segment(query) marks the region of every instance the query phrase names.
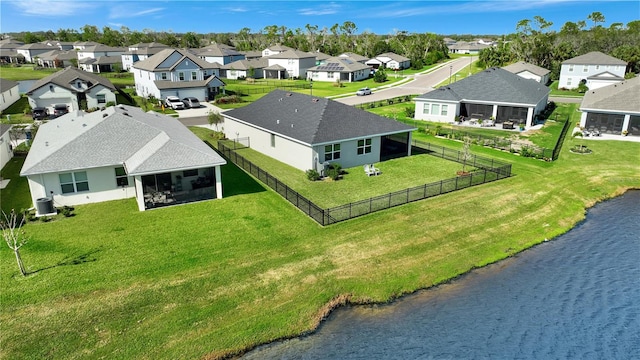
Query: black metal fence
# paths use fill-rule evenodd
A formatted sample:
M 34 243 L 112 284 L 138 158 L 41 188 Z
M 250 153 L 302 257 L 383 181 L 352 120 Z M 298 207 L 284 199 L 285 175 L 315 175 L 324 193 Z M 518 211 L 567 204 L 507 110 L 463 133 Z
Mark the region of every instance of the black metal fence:
M 511 164 L 471 154 L 467 156 L 459 151 L 420 141 L 413 141 L 414 148 L 425 152 L 430 155 L 465 164 L 476 169 L 467 174 L 453 178 L 427 184 L 335 207 L 323 209 L 250 161 L 245 158 L 219 140 L 217 149 L 232 162 L 270 187 L 292 204 L 323 226 L 350 219 L 382 210 L 435 196 L 505 178 L 511 176 Z
M 284 90 L 296 90 L 309 89 L 311 85 L 307 84 L 283 85 L 265 86 L 261 83 L 254 86 L 248 87 L 240 87 L 232 89 L 236 95 L 244 95 L 257 94 L 268 93 L 272 91 L 277 89 Z
M 552 159 L 553 161 L 557 160 L 558 157 L 565 139 L 566 135 L 568 132 L 570 125 L 570 121 L 568 117 L 565 121 L 559 137 L 555 146 L 553 150 Z

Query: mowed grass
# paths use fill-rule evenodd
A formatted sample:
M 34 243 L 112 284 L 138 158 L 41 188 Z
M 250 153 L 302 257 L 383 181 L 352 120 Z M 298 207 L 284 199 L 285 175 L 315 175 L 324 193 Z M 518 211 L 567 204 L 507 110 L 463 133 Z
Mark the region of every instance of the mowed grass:
M 401 190 L 455 177 L 457 171 L 462 170 L 462 164 L 457 163 L 426 154 L 420 154 L 376 163 L 375 166 L 381 170 L 382 174 L 378 176 L 367 176 L 362 166 L 343 169 L 345 173 L 338 181 L 331 180 L 311 181 L 307 179 L 306 173 L 262 154 L 250 148 L 236 150 L 238 154 L 255 164 L 259 164 L 261 168 L 322 208 L 333 207 Z M 471 166 L 465 166 L 467 171 L 471 170 Z
M 502 259 L 565 232 L 584 218 L 585 208 L 632 188 L 640 188 L 640 143 L 609 141 L 590 141 L 591 155 L 572 155 L 565 144 L 558 162 L 549 163 L 473 146 L 474 153 L 482 153 L 513 163 L 513 177 L 364 216 L 323 228 L 277 195 L 230 164 L 223 167 L 224 199 L 139 212 L 133 199 L 77 206 L 74 217 L 28 224 L 25 229 L 32 241 L 21 250 L 25 264 L 32 274 L 24 279 L 19 275 L 13 254 L 5 245 L 0 252 L 0 359 L 82 358 L 137 359 L 211 359 L 243 351 L 259 344 L 313 330 L 331 305 L 344 300 L 356 303 L 383 301 L 446 281 L 471 269 Z M 460 143 L 421 135 L 434 142 L 459 147 Z

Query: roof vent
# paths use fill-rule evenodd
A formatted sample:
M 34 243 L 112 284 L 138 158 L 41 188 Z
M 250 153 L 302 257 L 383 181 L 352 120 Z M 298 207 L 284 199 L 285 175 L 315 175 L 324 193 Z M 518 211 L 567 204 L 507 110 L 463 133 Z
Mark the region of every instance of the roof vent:
M 49 144 L 49 143 L 47 140 L 45 143 L 45 146 L 48 146 Z
M 291 128 L 295 127 L 294 126 L 294 124 L 291 124 Z
M 315 102 L 313 103 L 320 101 L 316 98 L 315 98 L 311 100 L 313 101 L 311 102 Z
M 276 119 L 276 123 L 279 124 L 280 122 L 279 118 L 277 121 Z
M 288 97 L 292 96 L 292 93 L 287 93 L 286 96 Z
M 104 118 L 108 116 L 109 115 L 105 113 L 105 115 L 104 113 L 102 117 Z
M 279 98 L 279 101 L 282 102 L 283 100 L 283 98 Z
M 128 112 L 123 112 L 123 115 L 130 116 Z
M 87 126 L 86 123 L 83 123 L 82 126 L 85 127 Z
M 295 110 L 296 114 L 298 111 L 297 107 Z

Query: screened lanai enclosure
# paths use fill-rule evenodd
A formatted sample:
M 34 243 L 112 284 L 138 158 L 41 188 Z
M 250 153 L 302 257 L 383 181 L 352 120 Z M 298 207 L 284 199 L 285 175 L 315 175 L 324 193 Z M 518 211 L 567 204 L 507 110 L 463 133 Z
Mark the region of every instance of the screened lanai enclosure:
M 148 209 L 216 198 L 216 181 L 214 168 L 202 168 L 174 172 L 145 175 L 141 177 L 145 204 L 145 209 Z

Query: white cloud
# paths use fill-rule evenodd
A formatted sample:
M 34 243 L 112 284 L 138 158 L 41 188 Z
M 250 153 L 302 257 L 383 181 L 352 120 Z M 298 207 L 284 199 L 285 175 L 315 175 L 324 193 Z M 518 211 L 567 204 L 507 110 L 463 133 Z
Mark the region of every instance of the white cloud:
M 110 8 L 109 19 L 131 18 L 143 16 L 147 16 L 162 13 L 166 9 L 160 7 L 144 9 L 135 9 L 132 4 L 130 5 L 117 5 Z
M 306 16 L 312 16 L 331 15 L 336 14 L 340 12 L 342 8 L 342 6 L 336 3 L 322 4 L 317 3 L 313 2 L 314 6 L 310 8 L 303 8 L 298 10 L 298 14 Z
M 84 13 L 88 10 L 94 9 L 96 5 L 92 5 L 85 2 L 49 0 L 35 0 L 27 1 L 21 0 L 23 1 L 10 1 L 11 4 L 16 7 L 19 12 L 26 16 L 50 17 L 63 16 L 71 16 Z

